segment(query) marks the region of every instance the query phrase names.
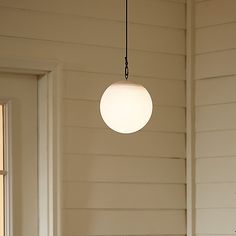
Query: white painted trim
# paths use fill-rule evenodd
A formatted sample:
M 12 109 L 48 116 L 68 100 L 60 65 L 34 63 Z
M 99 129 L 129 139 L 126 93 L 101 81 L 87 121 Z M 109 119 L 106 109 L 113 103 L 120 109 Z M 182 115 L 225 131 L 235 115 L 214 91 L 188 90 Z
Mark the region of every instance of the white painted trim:
M 60 119 L 61 115 L 61 91 L 60 87 L 61 83 L 61 63 L 57 61 L 24 60 L 20 60 L 12 58 L 0 58 L 0 71 L 7 72 L 12 72 L 32 74 L 41 76 L 38 81 L 39 111 L 39 142 L 38 146 L 39 148 L 38 154 L 39 164 L 39 210 L 39 232 L 38 236 L 61 236 L 60 201 L 61 192 L 60 187 L 60 163 L 62 150 L 61 149 L 61 123 Z
M 6 169 L 8 173 L 12 168 L 12 152 L 11 148 L 12 144 L 11 136 L 9 135 L 12 131 L 11 132 L 12 128 L 11 123 L 12 125 L 11 119 L 12 107 L 11 109 L 12 104 L 11 101 L 5 101 L 4 104 L 4 129 L 4 148 L 5 146 L 4 155 L 5 169 Z M 7 219 L 5 223 L 5 232 L 7 236 L 13 236 L 13 229 L 12 225 L 13 221 L 13 215 L 12 204 L 13 206 L 12 199 L 12 176 L 8 174 L 6 175 L 5 184 L 6 184 L 5 189 L 5 193 L 6 205 L 5 214 Z
M 187 236 L 195 236 L 196 234 L 195 217 L 196 219 L 195 210 L 195 150 L 195 100 L 194 102 L 195 96 L 195 88 L 194 84 L 195 82 L 194 78 L 195 62 L 194 57 L 195 59 L 195 39 L 194 31 L 195 22 L 194 24 L 195 8 L 195 0 L 188 0 L 186 8 L 187 19 L 186 48 L 186 133 L 186 170 L 187 192 Z
M 46 73 L 50 72 L 58 74 L 57 73 L 58 70 L 61 66 L 61 62 L 56 60 L 37 60 L 33 59 L 27 60 L 23 59 L 21 60 L 13 58 L 1 58 L 0 56 L 0 69 L 1 71 L 12 72 L 24 73 L 38 75 L 43 75 Z

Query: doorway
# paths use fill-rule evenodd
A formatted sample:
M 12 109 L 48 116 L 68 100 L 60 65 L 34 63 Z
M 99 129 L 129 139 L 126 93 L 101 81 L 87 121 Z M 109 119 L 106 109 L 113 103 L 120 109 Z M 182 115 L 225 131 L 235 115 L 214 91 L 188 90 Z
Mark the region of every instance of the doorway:
M 56 94 L 57 90 L 54 86 L 55 72 L 36 70 L 17 70 L 3 69 L 0 73 L 0 101 L 4 108 L 7 136 L 5 136 L 6 142 L 5 153 L 6 172 L 5 205 L 5 236 L 24 235 L 50 236 L 59 235 L 60 231 L 58 222 L 60 218 L 58 214 L 60 206 L 58 193 L 59 189 L 59 158 L 60 154 L 58 150 L 59 142 L 58 131 L 59 123 L 57 119 L 57 98 Z M 38 65 L 40 70 L 42 64 Z M 14 73 L 7 72 L 12 70 Z M 22 64 L 16 64 L 22 66 Z
M 4 200 L 4 209 L 5 235 L 9 232 L 12 231 L 14 235 L 24 236 L 37 235 L 38 225 L 38 164 L 37 150 L 38 136 L 37 113 L 38 109 L 37 88 L 37 77 L 33 75 L 16 74 L 8 73 L 0 73 L 0 96 L 1 102 L 4 112 L 4 165 L 5 169 L 4 182 L 4 186 L 2 195 Z

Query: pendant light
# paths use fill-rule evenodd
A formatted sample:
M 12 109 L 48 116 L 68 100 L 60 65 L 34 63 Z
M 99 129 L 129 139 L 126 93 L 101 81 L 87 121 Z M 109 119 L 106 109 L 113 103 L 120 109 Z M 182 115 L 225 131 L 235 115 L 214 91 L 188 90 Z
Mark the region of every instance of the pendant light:
M 126 44 L 125 67 L 125 79 L 121 81 L 116 82 L 110 85 L 105 91 L 102 96 L 100 103 L 100 112 L 103 119 L 107 126 L 113 130 L 117 132 L 126 134 L 135 132 L 141 129 L 146 125 L 150 118 L 152 113 L 152 100 L 150 95 L 146 89 L 140 84 L 133 83 L 128 81 L 129 72 L 128 63 L 128 0 L 126 0 Z

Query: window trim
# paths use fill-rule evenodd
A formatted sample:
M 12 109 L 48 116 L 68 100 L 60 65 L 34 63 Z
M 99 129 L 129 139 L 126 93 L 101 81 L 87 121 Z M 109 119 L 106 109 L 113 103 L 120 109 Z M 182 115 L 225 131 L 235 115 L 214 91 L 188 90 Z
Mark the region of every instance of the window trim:
M 11 142 L 10 135 L 9 135 L 11 128 L 11 120 L 10 122 L 11 115 L 10 117 L 11 109 L 11 101 L 1 99 L 0 102 L 2 106 L 3 104 L 3 151 L 4 169 L 0 171 L 3 176 L 5 177 L 4 180 L 4 207 L 5 205 L 4 212 L 4 220 L 5 218 L 4 227 L 4 235 L 9 236 L 7 235 L 11 236 L 12 208 L 12 193 L 11 195 L 12 189 L 12 179 L 10 174 L 8 174 L 11 169 L 11 148 L 10 150 Z
M 9 134 L 11 133 L 11 104 L 12 106 L 11 101 L 6 101 L 6 100 L 2 103 L 4 103 L 4 142 L 4 163 L 6 172 L 9 173 L 12 168 L 11 167 L 11 142 L 12 144 L 11 139 Z M 6 236 L 11 235 L 11 223 L 13 219 L 12 214 L 12 179 L 10 174 L 6 174 L 5 183 L 5 232 Z

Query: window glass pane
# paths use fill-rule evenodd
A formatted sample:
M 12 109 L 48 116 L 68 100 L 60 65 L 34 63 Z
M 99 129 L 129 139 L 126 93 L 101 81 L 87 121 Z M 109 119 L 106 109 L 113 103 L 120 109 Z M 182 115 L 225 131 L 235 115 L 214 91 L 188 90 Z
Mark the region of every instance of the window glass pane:
M 0 104 L 0 170 L 3 170 L 3 105 Z
M 1 174 L 0 177 L 0 236 L 4 236 L 4 181 L 3 183 L 4 178 Z

